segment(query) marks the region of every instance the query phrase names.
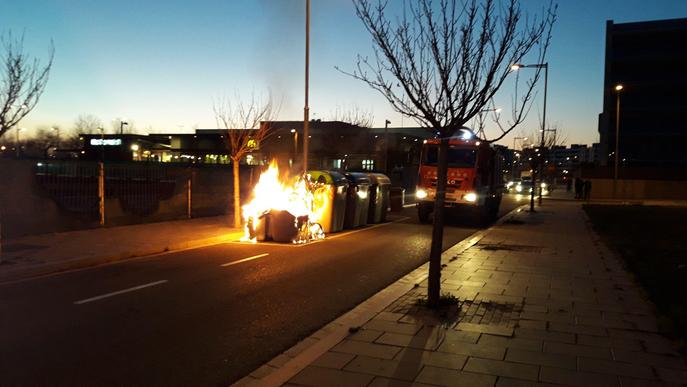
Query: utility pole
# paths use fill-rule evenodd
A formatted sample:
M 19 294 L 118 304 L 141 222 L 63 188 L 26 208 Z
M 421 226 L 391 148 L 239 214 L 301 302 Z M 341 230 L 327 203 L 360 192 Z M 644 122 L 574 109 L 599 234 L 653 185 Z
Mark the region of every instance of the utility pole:
M 618 178 L 619 162 L 620 153 L 619 152 L 619 133 L 620 111 L 620 93 L 623 89 L 623 85 L 619 84 L 615 86 L 616 96 L 616 117 L 615 128 L 616 130 L 615 143 L 614 172 L 614 179 L 617 183 Z
M 384 171 L 387 175 L 389 171 L 388 164 L 388 125 L 392 123 L 388 120 L 385 120 L 385 124 L 384 143 Z
M 20 156 L 20 150 L 19 137 L 19 133 L 22 129 L 18 127 L 17 126 L 16 131 L 15 145 L 16 155 L 17 160 Z
M 539 151 L 543 152 L 545 130 L 546 124 L 547 89 L 548 87 L 548 62 L 544 63 L 527 65 L 519 64 L 514 64 L 510 67 L 514 72 L 521 68 L 543 68 L 545 73 L 544 94 L 542 125 L 542 136 Z M 530 197 L 530 211 L 534 213 L 534 198 L 537 187 L 536 178 L 537 173 L 532 173 L 532 191 Z M 541 177 L 542 174 L 542 162 L 541 158 L 538 158 L 539 165 L 538 168 L 538 172 Z M 541 187 L 540 189 L 539 202 L 541 206 Z
M 310 0 L 306 0 L 305 46 L 305 99 L 304 114 L 303 137 L 303 166 L 304 176 L 307 172 L 308 168 L 308 156 L 309 134 L 309 52 L 310 18 Z

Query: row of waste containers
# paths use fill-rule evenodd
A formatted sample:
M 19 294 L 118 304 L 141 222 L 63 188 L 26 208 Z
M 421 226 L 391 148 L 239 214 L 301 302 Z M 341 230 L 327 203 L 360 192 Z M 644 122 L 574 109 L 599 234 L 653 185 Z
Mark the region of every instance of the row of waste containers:
M 390 203 L 390 180 L 386 175 L 377 173 L 366 173 L 354 172 L 342 173 L 334 171 L 308 171 L 314 181 L 333 186 L 334 197 L 328 213 L 324 214 L 321 225 L 325 233 L 337 232 L 349 228 L 353 228 L 375 223 L 380 223 L 386 221 L 387 213 Z

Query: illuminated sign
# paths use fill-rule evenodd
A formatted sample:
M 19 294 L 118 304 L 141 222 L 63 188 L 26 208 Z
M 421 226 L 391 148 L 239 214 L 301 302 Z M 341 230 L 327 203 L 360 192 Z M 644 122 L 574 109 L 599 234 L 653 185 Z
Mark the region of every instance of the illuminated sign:
M 92 138 L 94 139 L 90 139 L 90 145 L 97 146 L 118 146 L 122 144 L 122 140 L 120 139 L 100 139 Z

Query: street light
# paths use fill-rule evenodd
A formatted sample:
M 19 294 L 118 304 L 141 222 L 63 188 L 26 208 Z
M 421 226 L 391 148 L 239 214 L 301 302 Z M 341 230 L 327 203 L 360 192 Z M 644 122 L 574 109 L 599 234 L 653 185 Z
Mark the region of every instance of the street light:
M 305 104 L 304 108 L 303 145 L 303 164 L 304 176 L 307 172 L 308 166 L 308 156 L 309 134 L 309 48 L 310 38 L 309 40 L 310 32 L 310 0 L 306 0 L 305 35 Z
M 291 129 L 290 132 L 291 133 L 293 134 L 294 148 L 294 159 L 296 158 L 297 154 L 297 148 L 298 134 L 296 129 Z
M 26 128 L 21 128 L 17 127 L 16 130 L 15 148 L 16 152 L 16 158 L 19 158 L 20 156 L 20 151 L 19 136 L 19 132 L 25 129 Z
M 128 122 L 120 121 L 120 136 L 123 135 L 123 127 L 124 125 L 128 125 Z
M 620 93 L 623 89 L 623 84 L 617 84 L 614 88 L 616 92 L 616 121 L 615 125 L 616 133 L 615 143 L 614 162 L 614 181 L 618 181 L 618 171 L 619 149 L 619 133 L 620 111 Z
M 388 173 L 388 125 L 392 123 L 389 120 L 385 120 L 385 124 L 384 145 L 384 169 L 385 173 Z
M 51 131 L 54 131 L 56 134 L 56 147 L 59 148 L 60 142 L 60 131 L 59 127 L 51 127 Z
M 513 150 L 515 153 L 516 145 L 516 141 L 519 140 L 525 141 L 529 138 L 527 137 L 521 137 L 517 136 L 513 138 Z M 514 180 L 516 178 L 515 173 L 515 167 L 514 162 L 512 168 L 512 174 Z
M 515 63 L 511 66 L 511 70 L 516 71 L 522 68 L 543 68 L 545 73 L 544 94 L 543 110 L 542 119 L 541 139 L 540 148 L 543 148 L 545 139 L 544 138 L 545 134 L 546 120 L 547 95 L 548 83 L 548 62 L 545 63 L 524 65 Z M 533 174 L 533 180 L 532 178 L 533 187 L 532 192 L 530 198 L 530 211 L 534 211 L 534 192 L 537 186 L 536 183 L 536 174 Z M 540 177 L 542 174 L 542 164 L 540 159 L 539 161 L 539 171 Z M 539 200 L 541 206 L 541 187 L 540 192 Z

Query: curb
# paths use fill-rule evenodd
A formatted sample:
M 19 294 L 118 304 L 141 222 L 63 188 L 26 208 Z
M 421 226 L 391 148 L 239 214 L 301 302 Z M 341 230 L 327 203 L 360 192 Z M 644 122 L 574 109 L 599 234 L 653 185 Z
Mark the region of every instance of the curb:
M 246 386 L 280 386 L 286 383 L 298 373 L 349 335 L 349 328 L 362 326 L 399 298 L 414 288 L 416 284 L 425 280 L 428 276 L 429 263 L 427 262 L 380 291 L 285 351 L 243 378 L 231 385 L 235 387 Z M 442 253 L 442 263 L 467 250 L 477 244 L 493 227 L 498 226 L 507 220 L 514 214 L 520 212 L 526 205 L 521 205 L 505 214 L 487 229 L 477 231 L 448 249 Z
M 209 246 L 232 241 L 243 235 L 243 232 L 234 232 L 229 234 L 188 241 L 173 242 L 163 247 L 154 247 L 147 249 L 141 249 L 133 251 L 127 251 L 115 254 L 107 254 L 83 258 L 76 258 L 57 262 L 41 264 L 35 266 L 23 267 L 15 269 L 9 269 L 0 273 L 0 285 L 10 283 L 17 282 L 44 276 L 120 262 L 136 258 L 140 258 L 198 248 Z

